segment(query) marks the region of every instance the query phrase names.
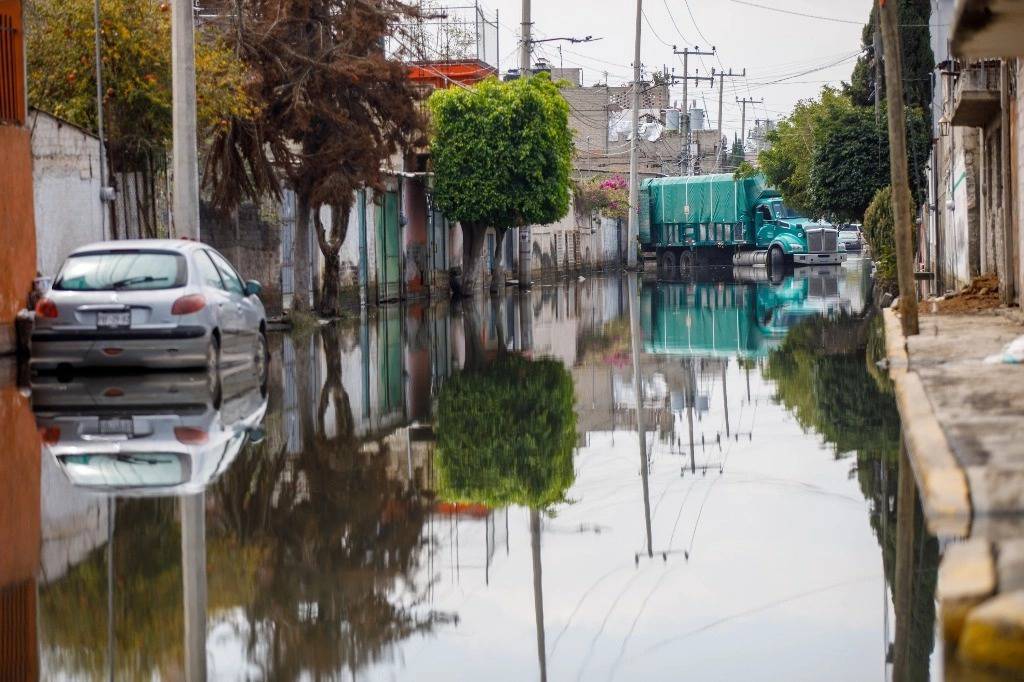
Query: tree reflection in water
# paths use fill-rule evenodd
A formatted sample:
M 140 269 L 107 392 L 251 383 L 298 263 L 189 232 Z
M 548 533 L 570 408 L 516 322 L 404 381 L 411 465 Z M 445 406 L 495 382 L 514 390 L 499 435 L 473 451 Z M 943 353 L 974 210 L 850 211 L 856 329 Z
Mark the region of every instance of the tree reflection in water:
M 353 673 L 387 656 L 399 642 L 454 618 L 430 609 L 425 597 L 428 586 L 414 581 L 429 538 L 423 528 L 433 503 L 431 495 L 388 473 L 388 445 L 385 437 L 367 446 L 356 438 L 349 400 L 341 382 L 340 338 L 336 328 L 328 326 L 320 331 L 326 379 L 317 400 L 300 391 L 298 408 L 316 421 L 298 452 L 289 454 L 280 404 L 268 415 L 265 426 L 269 436 L 258 444 L 249 444 L 222 478 L 207 491 L 207 571 L 210 631 L 225 623 L 241 639 L 247 661 L 258 677 L 269 680 L 334 679 L 343 669 Z M 115 679 L 179 678 L 184 657 L 180 530 L 175 499 L 119 500 L 114 527 L 114 623 Z M 41 635 L 50 670 L 74 677 L 106 677 L 107 592 L 105 550 L 100 547 L 61 579 L 41 590 Z M 271 385 L 271 400 L 280 402 L 281 386 Z
M 881 319 L 877 316 L 864 319 L 843 316 L 837 319 L 811 318 L 791 329 L 783 343 L 770 353 L 762 373 L 776 385 L 776 400 L 787 407 L 805 430 L 814 430 L 835 446 L 836 457 L 856 457 L 851 474 L 856 475 L 864 497 L 872 502 L 871 525 L 882 549 L 885 578 L 896 610 L 898 636 L 887 653 L 887 660 L 894 665 L 893 679 L 902 682 L 929 680 L 929 659 L 934 647 L 935 610 L 934 595 L 938 562 L 938 542 L 927 530 L 921 508 L 914 495 L 903 495 L 914 508 L 911 512 L 898 519 L 899 475 L 912 475 L 909 469 L 900 467 L 900 422 L 891 382 L 875 363 L 885 357 Z M 903 569 L 911 571 L 909 600 L 897 591 L 904 589 L 902 581 L 897 581 L 897 562 L 908 562 Z M 902 529 L 909 546 L 901 547 L 897 541 L 898 521 L 911 525 Z
M 316 432 L 297 456 L 287 456 L 279 444 L 276 452 L 268 445 L 234 467 L 215 492 L 224 509 L 216 515 L 215 531 L 262 547 L 256 592 L 244 608 L 248 629 L 247 654 L 268 679 L 333 678 L 341 669 L 355 671 L 384 658 L 396 643 L 452 618 L 425 607 L 426 586 L 412 581 L 428 538 L 422 532 L 433 499 L 388 474 L 386 444 L 383 440 L 373 448 L 363 448 L 354 436 L 352 412 L 341 379 L 340 339 L 334 326 L 321 329 L 327 376 L 316 408 Z

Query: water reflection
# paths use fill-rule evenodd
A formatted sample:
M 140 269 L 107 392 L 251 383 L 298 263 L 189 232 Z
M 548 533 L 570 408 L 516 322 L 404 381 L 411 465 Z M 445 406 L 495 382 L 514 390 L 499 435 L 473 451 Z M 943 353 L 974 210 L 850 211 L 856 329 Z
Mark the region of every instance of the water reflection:
M 773 283 L 756 270 L 720 270 L 675 283 L 607 276 L 464 304 L 382 308 L 352 326 L 321 328 L 309 336 L 274 338 L 270 384 L 236 390 L 222 381 L 223 401 L 216 407 L 208 383 L 173 376 L 89 379 L 62 388 L 43 379 L 33 389 L 41 433 L 51 441 L 43 458 L 39 641 L 44 677 L 234 679 L 672 679 L 927 679 L 932 649 L 935 541 L 925 535 L 919 514 L 897 514 L 906 473 L 899 470 L 899 426 L 890 390 L 872 364 L 879 340 L 871 322 L 864 264 L 804 271 Z M 208 440 L 179 451 L 174 427 L 206 431 Z M 135 442 L 149 444 L 128 459 L 109 456 Z M 191 456 L 186 466 L 138 452 Z

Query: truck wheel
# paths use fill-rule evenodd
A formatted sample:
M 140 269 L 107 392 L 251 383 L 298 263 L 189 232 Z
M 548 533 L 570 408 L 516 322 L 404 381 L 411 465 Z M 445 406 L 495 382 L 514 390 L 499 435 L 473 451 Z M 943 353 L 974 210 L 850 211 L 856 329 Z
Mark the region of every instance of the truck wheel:
M 670 250 L 665 250 L 660 256 L 660 266 L 665 273 L 672 273 L 676 267 L 676 254 Z
M 784 253 L 778 245 L 770 247 L 768 255 L 768 263 L 769 269 L 772 274 L 784 272 L 785 264 L 785 257 Z
M 685 272 L 694 267 L 695 261 L 694 253 L 691 251 L 684 251 L 680 253 L 679 263 L 679 267 L 681 271 Z

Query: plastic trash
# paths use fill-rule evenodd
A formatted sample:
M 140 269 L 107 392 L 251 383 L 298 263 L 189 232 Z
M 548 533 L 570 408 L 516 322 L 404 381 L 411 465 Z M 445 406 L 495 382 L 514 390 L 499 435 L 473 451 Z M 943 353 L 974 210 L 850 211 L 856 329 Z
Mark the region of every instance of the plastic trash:
M 987 357 L 984 361 L 989 364 L 1024 364 L 1024 336 L 1020 336 L 1006 345 L 1000 353 Z

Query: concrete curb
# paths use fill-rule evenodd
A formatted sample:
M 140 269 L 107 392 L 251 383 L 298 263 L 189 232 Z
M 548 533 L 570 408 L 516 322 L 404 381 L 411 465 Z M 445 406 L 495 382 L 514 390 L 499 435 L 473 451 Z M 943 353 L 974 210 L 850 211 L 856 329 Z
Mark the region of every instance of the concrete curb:
M 888 308 L 883 311 L 889 372 L 894 384 L 898 408 L 902 419 L 904 439 L 918 486 L 929 530 L 939 536 L 966 536 L 970 530 L 972 511 L 967 474 L 957 461 L 939 422 L 919 376 L 909 365 L 906 342 L 896 310 Z

